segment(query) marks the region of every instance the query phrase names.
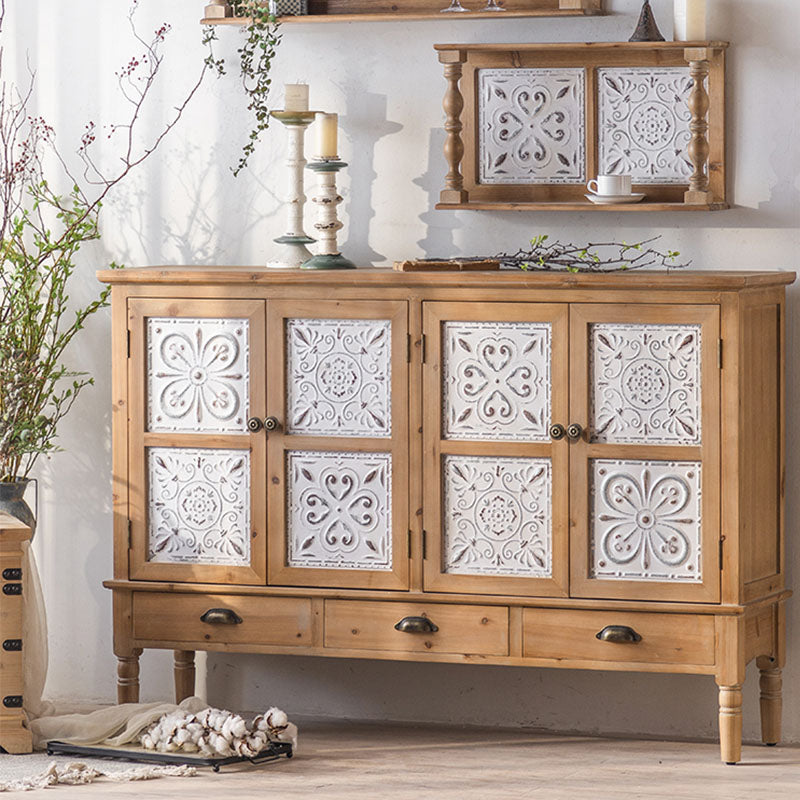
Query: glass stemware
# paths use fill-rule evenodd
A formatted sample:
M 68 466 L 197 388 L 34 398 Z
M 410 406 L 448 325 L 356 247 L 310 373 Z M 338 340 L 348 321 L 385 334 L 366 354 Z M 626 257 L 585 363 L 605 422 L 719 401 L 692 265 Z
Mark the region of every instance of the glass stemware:
M 469 12 L 469 9 L 462 7 L 460 0 L 451 0 L 450 6 L 447 8 L 441 10 L 442 13 L 455 12 Z
M 507 10 L 503 7 L 499 6 L 495 0 L 487 0 L 487 5 L 480 11 L 487 12 L 501 12 Z

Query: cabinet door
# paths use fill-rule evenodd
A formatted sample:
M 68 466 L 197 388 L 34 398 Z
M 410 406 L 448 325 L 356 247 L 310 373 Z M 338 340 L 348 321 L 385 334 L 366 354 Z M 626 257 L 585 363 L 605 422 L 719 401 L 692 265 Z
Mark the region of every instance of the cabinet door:
M 571 421 L 586 429 L 570 449 L 572 540 L 571 595 L 581 597 L 657 600 L 718 601 L 720 588 L 719 561 L 719 416 L 720 412 L 719 315 L 717 306 L 617 305 L 571 305 Z
M 249 433 L 248 417 L 262 417 L 265 409 L 265 302 L 256 300 L 187 300 L 131 299 L 128 309 L 130 339 L 129 382 L 130 412 L 130 511 L 131 531 L 130 576 L 135 579 L 227 583 L 264 584 L 266 579 L 266 531 L 265 488 L 266 446 L 263 434 Z
M 423 387 L 426 557 L 424 572 L 425 590 L 539 596 L 566 596 L 568 576 L 568 539 L 567 440 L 551 440 L 550 424 L 567 425 L 568 306 L 530 303 L 426 303 L 424 307 L 425 357 Z
M 408 372 L 407 303 L 399 301 L 275 301 L 269 301 L 268 333 L 274 358 L 268 376 L 268 413 L 275 417 L 279 427 L 268 435 L 269 513 L 269 583 L 286 585 L 397 589 L 408 588 L 408 421 Z

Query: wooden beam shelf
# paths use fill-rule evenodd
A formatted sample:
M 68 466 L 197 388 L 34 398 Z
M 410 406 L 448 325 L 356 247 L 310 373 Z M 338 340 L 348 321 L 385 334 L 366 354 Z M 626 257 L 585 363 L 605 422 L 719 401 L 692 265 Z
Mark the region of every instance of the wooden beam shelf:
M 695 204 L 688 204 L 684 202 L 649 202 L 610 204 L 594 204 L 588 201 L 582 202 L 494 202 L 438 203 L 435 208 L 441 210 L 519 211 L 526 211 L 615 212 L 659 212 L 682 211 L 716 211 L 728 209 L 730 205 L 723 203 Z
M 309 14 L 279 17 L 281 23 L 298 24 L 337 22 L 357 22 L 431 20 L 507 19 L 512 18 L 588 16 L 603 14 L 603 0 L 506 0 L 505 5 L 511 3 L 512 7 L 503 12 L 481 12 L 474 9 L 483 5 L 486 0 L 465 0 L 466 7 L 473 7 L 468 14 L 442 14 L 441 10 L 447 5 L 448 0 L 396 0 L 389 2 L 378 0 L 309 0 Z M 247 22 L 247 18 L 234 17 L 231 6 L 222 0 L 206 5 L 206 13 L 201 23 L 211 25 L 241 25 Z
M 710 211 L 728 208 L 725 174 L 725 57 L 727 42 L 644 42 L 516 44 L 436 44 L 447 85 L 444 100 L 446 141 L 443 152 L 449 169 L 437 209 L 604 211 L 644 212 L 681 210 Z M 645 194 L 643 202 L 595 205 L 586 198 L 586 182 L 599 174 L 631 175 L 634 192 Z

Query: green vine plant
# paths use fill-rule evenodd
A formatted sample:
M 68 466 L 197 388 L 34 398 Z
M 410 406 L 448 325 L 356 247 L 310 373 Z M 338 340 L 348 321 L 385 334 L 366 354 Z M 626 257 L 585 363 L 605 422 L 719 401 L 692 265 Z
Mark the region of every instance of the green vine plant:
M 691 262 L 678 263 L 680 252 L 672 250 L 663 252 L 650 246 L 662 237 L 657 236 L 634 243 L 620 242 L 601 242 L 578 245 L 557 241 L 549 242 L 549 235 L 538 235 L 531 239 L 529 249 L 521 249 L 513 253 L 502 253 L 494 257 L 500 260 L 502 267 L 526 270 L 565 271 L 569 273 L 590 272 L 610 272 L 648 268 L 674 269 L 687 267 Z
M 126 121 L 104 127 L 101 133 L 119 147 L 116 171 L 110 174 L 101 169 L 92 154 L 99 131 L 94 122 L 87 123 L 77 152 L 84 171 L 80 177 L 73 176 L 57 148 L 54 129 L 30 110 L 35 80 L 33 72 L 25 89 L 4 79 L 3 49 L 0 43 L 0 259 L 0 483 L 26 479 L 38 457 L 57 451 L 56 435 L 59 422 L 71 410 L 82 390 L 94 382 L 90 374 L 70 370 L 63 362 L 64 352 L 92 315 L 108 304 L 109 288 L 88 304 L 75 310 L 69 300 L 71 281 L 85 245 L 100 238 L 99 215 L 105 199 L 135 168 L 152 155 L 177 123 L 209 73 L 222 74 L 222 63 L 215 58 L 212 47 L 214 35 L 204 30 L 203 41 L 208 51 L 199 74 L 173 110 L 171 118 L 153 135 L 140 134 L 141 120 L 163 67 L 163 46 L 170 29 L 165 23 L 148 40 L 138 34 L 133 20 L 138 2 L 134 0 L 128 15 L 131 32 L 141 51 L 116 72 L 118 88 L 130 107 Z M 72 188 L 63 195 L 51 187 L 53 182 L 71 184 Z M 0 39 L 2 43 L 6 4 L 0 0 Z
M 280 23 L 276 16 L 270 12 L 269 7 L 258 0 L 232 0 L 234 16 L 247 19 L 244 29 L 245 42 L 237 51 L 239 56 L 242 85 L 248 100 L 247 109 L 253 118 L 253 124 L 237 165 L 232 171 L 236 177 L 245 168 L 259 141 L 263 132 L 268 129 L 270 122 L 269 96 L 272 82 L 270 75 L 278 46 L 281 42 Z

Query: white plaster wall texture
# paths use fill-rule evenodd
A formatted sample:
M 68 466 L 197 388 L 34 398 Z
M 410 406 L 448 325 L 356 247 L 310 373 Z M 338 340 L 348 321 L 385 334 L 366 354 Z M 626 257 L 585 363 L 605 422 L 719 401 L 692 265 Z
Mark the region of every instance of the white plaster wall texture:
M 443 256 L 513 250 L 538 233 L 571 240 L 633 239 L 662 234 L 664 246 L 680 250 L 699 269 L 796 269 L 800 247 L 800 91 L 798 84 L 800 6 L 792 0 L 710 0 L 709 36 L 729 41 L 729 141 L 730 185 L 736 209 L 715 214 L 624 214 L 444 212 L 432 210 L 444 173 L 441 99 L 444 83 L 432 45 L 437 42 L 626 40 L 641 8 L 638 0 L 607 0 L 609 15 L 600 18 L 362 23 L 285 26 L 273 83 L 309 82 L 313 107 L 341 113 L 341 156 L 352 165 L 342 174 L 343 253 L 363 265 L 416 256 Z M 297 715 L 471 723 L 684 737 L 716 736 L 716 691 L 711 678 L 239 655 L 210 655 L 209 698 L 221 706 L 256 709 L 274 703 Z M 230 172 L 249 127 L 235 75 L 206 85 L 164 147 L 111 198 L 103 212 L 103 242 L 82 252 L 73 294 L 78 303 L 97 294 L 94 271 L 114 259 L 129 265 L 176 264 L 259 265 L 267 261 L 271 239 L 283 232 L 285 134 L 277 125 L 260 145 L 249 170 L 235 180 Z M 47 694 L 56 699 L 113 701 L 114 695 L 110 596 L 100 583 L 111 575 L 109 314 L 95 317 L 69 355 L 71 364 L 97 376 L 60 432 L 64 451 L 39 466 L 42 493 L 37 547 L 49 611 L 51 660 Z M 37 73 L 36 110 L 56 126 L 63 152 L 72 152 L 87 119 L 103 124 L 125 117 L 112 74 L 134 49 L 126 27 L 126 1 L 65 3 L 54 0 L 12 1 L 3 42 L 11 65 L 23 76 L 27 57 Z M 202 55 L 198 23 L 204 0 L 173 0 L 169 3 L 142 3 L 138 15 L 141 31 L 153 30 L 164 20 L 172 23 L 159 102 L 144 118 L 145 130 L 156 131 L 198 69 Z M 800 373 L 796 354 L 798 286 L 789 290 L 787 561 L 790 586 L 800 560 L 797 523 L 800 499 L 800 424 L 793 412 L 800 400 Z M 784 685 L 785 740 L 800 743 L 800 616 L 788 605 L 789 656 Z M 142 657 L 142 699 L 168 698 L 171 692 L 171 654 L 150 651 Z M 745 738 L 758 739 L 756 672 L 750 671 L 746 692 Z M 671 35 L 671 0 L 652 0 L 663 34 Z M 220 50 L 234 59 L 239 33 L 222 29 Z

